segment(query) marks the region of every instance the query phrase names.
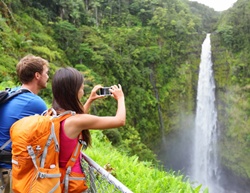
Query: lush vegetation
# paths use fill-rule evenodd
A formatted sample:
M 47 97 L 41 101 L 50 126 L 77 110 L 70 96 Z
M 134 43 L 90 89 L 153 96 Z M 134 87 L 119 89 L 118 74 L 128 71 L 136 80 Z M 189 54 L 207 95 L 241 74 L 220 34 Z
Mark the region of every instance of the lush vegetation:
M 202 186 L 193 187 L 192 183 L 190 183 L 186 177 L 176 172 L 170 171 L 166 173 L 162 168 L 156 169 L 154 165 L 150 162 L 139 162 L 137 156 L 128 157 L 118 151 L 112 146 L 107 138 L 99 131 L 92 131 L 93 140 L 93 147 L 88 149 L 85 153 L 93 159 L 98 160 L 98 164 L 104 167 L 105 165 L 109 164 L 112 169 L 111 175 L 112 174 L 127 187 L 134 193 L 140 193 L 144 192 L 147 193 L 151 192 L 156 193 L 173 193 L 178 192 L 193 193 L 197 193 L 201 192 L 201 187 Z M 202 192 L 208 193 L 207 189 Z
M 213 51 L 216 81 L 217 83 L 217 92 L 219 115 L 219 122 L 221 134 L 220 149 L 222 164 L 226 169 L 232 171 L 239 176 L 249 180 L 250 176 L 250 168 L 249 164 L 250 154 L 249 155 L 250 143 L 249 117 L 250 109 L 250 67 L 249 69 L 250 63 L 250 17 L 249 13 L 250 9 L 250 2 L 246 0 L 238 0 L 234 7 L 223 13 L 216 27 L 216 35 L 213 36 Z
M 114 145 L 127 149 L 128 155 L 138 155 L 140 160 L 156 160 L 150 149 L 158 143 L 162 132 L 168 133 L 178 126 L 179 117 L 177 115 L 182 110 L 189 112 L 193 110 L 194 102 L 186 103 L 186 96 L 192 101 L 196 79 L 196 71 L 199 63 L 200 43 L 205 36 L 202 32 L 202 22 L 198 16 L 192 14 L 186 1 L 150 1 L 146 0 L 124 1 L 57 1 L 28 1 L 11 0 L 1 1 L 0 36 L 1 40 L 0 44 L 1 54 L 0 60 L 1 70 L 1 88 L 17 83 L 15 72 L 15 65 L 20 58 L 29 53 L 41 56 L 49 60 L 50 64 L 50 73 L 52 77 L 56 68 L 68 65 L 79 69 L 85 75 L 86 93 L 88 94 L 93 85 L 101 83 L 105 86 L 120 83 L 123 87 L 126 96 L 127 116 L 127 125 L 118 131 L 112 130 L 105 132 Z M 115 109 L 114 101 L 108 98 L 105 102 L 97 101 L 93 108 L 93 112 L 103 115 L 114 113 Z M 50 86 L 40 94 L 50 104 L 51 98 Z
M 221 158 L 223 166 L 239 176 L 249 179 L 250 171 L 248 162 L 249 158 L 250 132 L 248 128 L 250 103 L 249 96 L 250 23 L 250 3 L 246 0 L 238 0 L 234 8 L 222 13 L 217 13 L 213 10 L 197 3 L 185 0 L 54 0 L 0 0 L 0 89 L 13 86 L 19 84 L 15 74 L 15 66 L 19 59 L 25 55 L 30 53 L 44 57 L 50 62 L 50 78 L 56 69 L 63 66 L 72 66 L 83 72 L 85 79 L 85 101 L 93 85 L 100 84 L 107 86 L 120 83 L 126 96 L 127 118 L 127 124 L 123 128 L 108 130 L 103 132 L 116 149 L 135 159 L 158 166 L 158 162 L 152 148 L 157 154 L 157 148 L 163 134 L 166 135 L 179 129 L 187 116 L 194 114 L 197 83 L 201 44 L 207 32 L 212 32 L 213 55 L 219 114 L 218 122 L 221 129 Z M 102 115 L 114 114 L 116 107 L 113 99 L 109 98 L 101 101 L 97 101 L 92 105 L 91 113 Z M 42 91 L 41 95 L 50 107 L 51 101 L 51 86 L 49 82 L 48 88 Z M 141 187 L 131 187 L 135 191 Z M 188 188 L 180 192 L 188 192 Z M 185 123 L 188 128 L 190 123 Z

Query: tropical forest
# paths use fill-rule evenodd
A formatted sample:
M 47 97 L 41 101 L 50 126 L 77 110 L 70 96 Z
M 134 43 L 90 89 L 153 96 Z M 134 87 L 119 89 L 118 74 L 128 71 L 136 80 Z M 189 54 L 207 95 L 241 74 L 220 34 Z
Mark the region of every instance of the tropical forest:
M 0 90 L 10 87 L 15 87 L 21 84 L 16 76 L 16 65 L 20 59 L 26 55 L 31 54 L 42 57 L 49 61 L 49 81 L 46 89 L 42 90 L 39 94 L 50 109 L 52 102 L 51 79 L 57 69 L 68 66 L 73 67 L 80 71 L 84 77 L 84 95 L 82 103 L 86 101 L 93 87 L 98 84 L 106 87 L 116 84 L 121 84 L 125 96 L 126 106 L 126 125 L 120 128 L 97 131 L 90 131 L 93 139 L 93 145 L 85 153 L 102 166 L 108 163 L 115 169 L 115 177 L 135 193 L 197 193 L 202 192 L 209 193 L 248 193 L 250 188 L 250 37 L 250 0 L 238 0 L 232 7 L 225 11 L 219 12 L 202 4 L 187 0 L 0 0 Z M 195 119 L 196 115 L 199 74 L 201 60 L 202 44 L 209 35 L 211 42 L 211 52 L 212 72 L 215 84 L 213 88 L 215 96 L 213 103 L 216 109 L 216 129 L 212 135 L 217 137 L 216 156 L 207 156 L 217 160 L 217 166 L 210 176 L 217 179 L 216 185 L 220 187 L 219 191 L 215 191 L 208 185 L 197 179 L 192 178 L 192 169 L 196 163 L 194 157 L 198 157 L 193 154 Z M 111 96 L 94 102 L 89 113 L 101 116 L 115 115 L 117 107 L 116 101 Z M 200 116 L 206 118 L 206 113 Z

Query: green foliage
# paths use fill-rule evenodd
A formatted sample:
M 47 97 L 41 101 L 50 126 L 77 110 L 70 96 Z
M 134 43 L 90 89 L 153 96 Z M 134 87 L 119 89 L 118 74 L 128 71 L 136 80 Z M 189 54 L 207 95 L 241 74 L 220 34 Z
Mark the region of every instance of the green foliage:
M 198 17 L 195 18 L 195 23 L 198 22 L 198 25 L 196 25 L 197 29 L 197 30 L 200 34 L 202 32 L 209 33 L 213 32 L 216 28 L 216 25 L 215 25 L 217 21 L 220 16 L 220 14 L 219 12 L 215 12 L 212 8 L 208 8 L 208 7 L 204 5 L 194 1 L 189 1 L 190 7 L 192 13 Z
M 114 144 L 114 146 L 122 143 L 122 138 L 119 131 L 116 129 L 107 129 L 109 130 L 104 130 L 103 132 L 107 137 L 109 140 L 109 142 L 110 140 L 113 146 Z
M 35 54 L 38 55 L 44 58 L 46 58 L 50 61 L 52 61 L 56 59 L 56 58 L 60 58 L 60 53 L 59 53 L 56 51 L 52 51 L 47 47 L 34 46 L 31 48 L 33 53 L 37 53 Z
M 17 81 L 16 72 L 15 74 L 16 70 L 15 65 L 12 65 L 16 63 L 16 60 L 9 56 L 8 55 L 0 54 L 0 82 L 5 81 L 11 80 L 13 81 Z M 13 78 L 14 77 L 16 78 Z
M 250 58 L 249 51 L 249 14 L 250 6 L 249 1 L 239 0 L 235 3 L 234 7 L 223 13 L 218 23 L 217 32 L 219 33 L 212 36 L 212 43 L 213 47 L 212 49 L 214 61 L 215 77 L 217 86 L 218 110 L 218 118 L 221 132 L 220 147 L 220 153 L 223 166 L 225 167 L 237 176 L 240 176 L 244 179 L 249 179 L 250 170 L 248 162 L 249 158 L 249 142 L 248 138 L 250 131 L 248 126 L 249 122 L 250 97 L 249 92 L 249 56 Z
M 121 83 L 126 97 L 127 119 L 125 127 L 104 132 L 116 147 L 130 156 L 132 160 L 131 171 L 134 163 L 140 171 L 135 170 L 134 174 L 139 174 L 123 181 L 133 185 L 134 192 L 145 192 L 148 187 L 149 192 L 159 192 L 163 189 L 170 192 L 199 192 L 200 186 L 192 189 L 188 183 L 181 183 L 183 176 L 171 178 L 165 173 L 142 169 L 138 161 L 149 161 L 157 165 L 157 161 L 150 149 L 155 149 L 161 138 L 162 133 L 167 133 L 179 128 L 185 116 L 190 115 L 194 112 L 201 44 L 206 32 L 217 31 L 212 36 L 214 66 L 218 100 L 219 119 L 226 137 L 222 140 L 226 144 L 221 146 L 222 160 L 230 160 L 232 170 L 244 176 L 237 165 L 238 158 L 245 157 L 240 162 L 240 167 L 245 168 L 248 175 L 250 170 L 247 165 L 249 141 L 249 132 L 247 128 L 250 102 L 247 88 L 250 80 L 249 61 L 250 42 L 249 29 L 249 2 L 245 0 L 238 0 L 236 6 L 228 12 L 220 14 L 209 8 L 195 2 L 170 0 L 135 0 L 131 1 L 117 0 L 72 1 L 46 0 L 27 1 L 9 0 L 6 5 L 0 7 L 0 76 L 1 88 L 19 84 L 15 74 L 15 67 L 19 59 L 25 55 L 30 53 L 44 57 L 50 62 L 50 79 L 58 68 L 65 66 L 73 66 L 83 73 L 85 81 L 85 96 L 81 102 L 85 101 L 94 85 L 99 84 L 106 86 Z M 97 101 L 92 105 L 91 113 L 105 116 L 115 114 L 116 106 L 113 98 L 107 96 L 106 100 Z M 52 98 L 51 89 L 51 82 L 40 94 L 50 107 Z M 226 97 L 228 91 L 233 93 L 238 86 L 244 89 L 237 89 L 237 93 L 242 96 L 238 107 L 235 101 Z M 141 183 L 137 181 L 148 172 L 151 176 Z M 229 151 L 238 152 L 231 159 Z M 239 116 L 233 114 L 235 108 L 244 119 Z M 229 101 L 234 105 L 227 109 Z M 220 16 L 219 25 L 215 25 Z M 116 157 L 116 152 L 111 156 Z M 130 168 L 125 172 L 130 173 Z M 233 118 L 229 122 L 228 117 Z
M 223 42 L 225 46 L 227 46 L 232 47 L 233 39 L 234 39 L 233 34 L 233 26 L 227 25 L 223 26 L 219 26 L 217 30 L 218 32 L 221 36 Z
M 250 145 L 249 140 L 249 136 L 250 132 L 248 128 L 249 123 L 249 113 L 247 114 L 245 113 L 250 111 L 250 106 L 248 98 L 249 98 L 249 86 L 244 88 L 233 87 L 226 92 L 231 93 L 224 96 L 227 104 L 234 104 L 226 107 L 226 111 L 228 118 L 228 122 L 226 123 L 227 129 L 223 131 L 225 132 L 225 137 L 222 138 L 221 147 L 222 160 L 224 165 L 238 175 L 244 178 L 249 178 L 250 174 L 250 168 L 248 162 L 249 158 L 249 149 Z
M 26 54 L 31 53 L 42 56 L 50 61 L 50 78 L 59 66 L 73 66 L 82 71 L 85 77 L 85 88 L 86 98 L 95 84 L 101 84 L 107 86 L 120 83 L 123 87 L 126 98 L 128 128 L 133 128 L 136 132 L 135 139 L 140 142 L 133 147 L 133 140 L 126 141 L 124 146 L 130 147 L 129 153 L 135 154 L 154 145 L 160 136 L 159 115 L 163 109 L 166 124 L 170 126 L 172 121 L 177 125 L 179 120 L 172 120 L 173 116 L 169 117 L 165 114 L 177 114 L 170 111 L 175 108 L 171 106 L 168 99 L 177 97 L 179 92 L 186 93 L 179 90 L 174 91 L 163 85 L 170 81 L 175 81 L 179 79 L 176 69 L 181 65 L 183 59 L 188 59 L 185 55 L 185 44 L 189 42 L 188 35 L 196 29 L 194 24 L 197 18 L 193 17 L 186 6 L 180 2 L 173 1 L 165 2 L 147 0 L 130 2 L 120 1 L 111 1 L 107 3 L 103 1 L 85 2 L 84 6 L 81 2 L 65 1 L 29 1 L 17 4 L 18 8 L 14 6 L 15 14 L 16 26 L 10 28 L 5 19 L 0 20 L 4 30 L 0 34 L 7 43 L 0 46 L 5 50 L 3 63 L 9 64 L 4 69 L 3 73 L 12 75 L 15 65 L 20 58 Z M 104 101 L 96 103 L 93 107 L 92 111 L 100 115 L 104 115 L 115 112 L 115 107 L 112 99 L 108 98 Z M 47 83 L 49 87 L 41 92 L 41 96 L 49 103 L 51 102 L 51 84 Z M 149 159 L 150 155 L 148 151 L 140 154 L 140 159 Z M 83 25 L 94 19 L 98 27 Z M 7 52 L 14 56 L 13 61 L 7 61 Z M 124 142 L 127 131 L 122 129 L 121 135 Z M 169 32 L 162 34 L 161 26 Z M 161 17 L 162 24 L 156 19 Z M 78 10 L 83 10 L 81 15 Z M 165 93 L 170 93 L 166 98 Z M 184 99 L 186 94 L 181 94 Z M 159 13 L 153 10 L 161 10 Z M 83 21 L 83 15 L 87 21 Z M 157 31 L 154 26 L 158 26 Z M 170 128 L 166 126 L 167 131 Z M 192 93 L 189 89 L 188 93 Z
M 135 193 L 148 192 L 160 193 L 164 193 L 168 192 L 171 193 L 175 192 L 190 193 L 197 193 L 201 192 L 201 186 L 193 187 L 190 185 L 189 180 L 184 178 L 184 176 L 174 172 L 165 172 L 163 169 L 155 167 L 151 162 L 139 162 L 137 156 L 127 156 L 122 153 L 111 146 L 109 141 L 102 135 L 101 131 L 91 131 L 92 136 L 93 140 L 93 147 L 87 149 L 86 154 L 88 155 L 100 165 L 103 166 L 109 163 L 114 170 L 115 170 L 116 178 L 131 190 Z M 209 192 L 206 190 L 204 190 L 204 193 Z
M 12 88 L 16 86 L 12 81 L 2 81 L 0 84 L 0 88 L 1 92 L 3 90 L 5 90 L 5 88 Z
M 244 50 L 245 48 L 249 49 L 250 37 L 249 33 L 250 31 L 250 21 L 249 23 L 250 17 L 249 12 L 250 6 L 250 2 L 245 0 L 239 0 L 234 4 L 236 5 L 222 16 L 218 25 L 218 29 L 221 31 L 222 30 L 221 36 L 223 41 L 226 41 L 224 40 L 230 41 L 230 45 L 233 52 L 238 52 Z

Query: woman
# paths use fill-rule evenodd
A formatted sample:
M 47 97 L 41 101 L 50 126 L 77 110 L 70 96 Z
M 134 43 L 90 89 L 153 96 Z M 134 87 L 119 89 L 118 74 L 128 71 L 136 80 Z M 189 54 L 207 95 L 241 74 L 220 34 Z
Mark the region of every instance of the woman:
M 96 93 L 102 86 L 95 86 L 91 92 L 90 96 L 86 102 L 83 107 L 80 101 L 84 93 L 83 77 L 81 73 L 75 69 L 70 67 L 59 69 L 55 74 L 52 81 L 53 101 L 53 107 L 59 114 L 64 112 L 68 110 L 75 111 L 76 115 L 70 117 L 61 123 L 60 138 L 60 153 L 59 162 L 60 168 L 65 168 L 68 162 L 71 157 L 72 153 L 77 145 L 81 135 L 87 146 L 91 145 L 91 138 L 90 134 L 89 129 L 104 129 L 115 128 L 120 127 L 125 125 L 126 117 L 125 100 L 121 85 L 114 85 L 109 89 L 112 94 L 111 96 L 115 98 L 118 104 L 117 111 L 115 116 L 98 116 L 87 114 L 90 106 L 93 101 L 99 98 L 103 98 L 105 96 L 100 96 Z M 71 171 L 78 174 L 82 173 L 80 161 L 80 157 L 79 154 Z

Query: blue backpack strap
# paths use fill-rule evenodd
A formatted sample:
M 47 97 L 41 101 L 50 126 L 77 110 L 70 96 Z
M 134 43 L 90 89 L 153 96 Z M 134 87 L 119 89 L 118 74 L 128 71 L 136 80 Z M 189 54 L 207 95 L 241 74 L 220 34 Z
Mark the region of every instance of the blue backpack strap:
M 2 104 L 6 102 L 16 96 L 22 93 L 32 92 L 27 89 L 22 88 L 13 90 L 9 88 L 6 88 L 5 91 L 1 91 L 0 94 L 0 104 Z

